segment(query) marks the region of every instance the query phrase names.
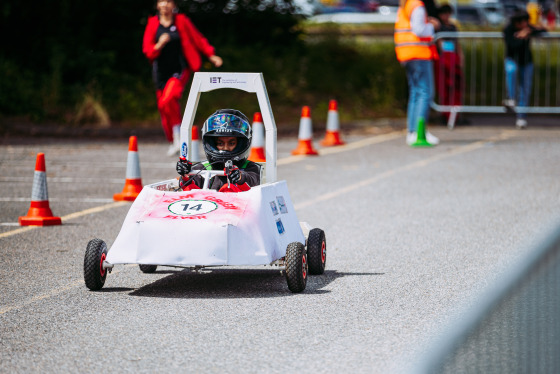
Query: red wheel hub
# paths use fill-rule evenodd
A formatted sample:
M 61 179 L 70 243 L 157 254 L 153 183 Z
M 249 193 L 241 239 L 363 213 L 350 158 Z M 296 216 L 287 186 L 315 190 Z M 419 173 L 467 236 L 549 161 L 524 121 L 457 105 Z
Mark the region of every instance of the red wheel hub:
M 322 243 L 322 252 L 321 250 L 322 263 L 325 263 L 326 259 L 326 244 L 324 240 Z
M 105 275 L 106 269 L 103 268 L 103 262 L 104 262 L 106 258 L 106 254 L 104 253 L 102 253 L 100 261 L 100 274 L 102 278 Z
M 305 253 L 302 257 L 302 271 L 303 277 L 305 280 L 307 273 L 307 264 L 306 257 Z

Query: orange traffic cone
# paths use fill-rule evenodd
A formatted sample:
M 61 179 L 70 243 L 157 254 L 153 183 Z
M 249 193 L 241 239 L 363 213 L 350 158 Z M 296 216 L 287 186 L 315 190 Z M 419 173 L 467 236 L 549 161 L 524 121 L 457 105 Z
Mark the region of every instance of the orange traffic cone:
M 302 113 L 300 121 L 299 133 L 298 138 L 298 146 L 292 151 L 292 155 L 318 155 L 318 152 L 313 148 L 312 141 L 312 125 L 310 109 L 307 105 L 302 108 Z
M 142 189 L 142 185 L 138 153 L 137 140 L 136 136 L 130 136 L 129 141 L 129 148 L 128 152 L 126 176 L 125 185 L 121 193 L 114 194 L 113 198 L 116 201 L 134 201 Z
M 255 112 L 252 127 L 253 136 L 252 139 L 252 146 L 250 155 L 248 159 L 254 162 L 265 162 L 266 160 L 264 149 L 265 140 L 264 137 L 264 128 L 262 116 L 260 112 Z
M 199 134 L 198 127 L 195 125 L 192 126 L 191 139 L 191 147 L 192 145 L 191 160 L 189 160 L 193 162 L 197 162 L 201 161 L 199 147 L 200 147 Z
M 22 226 L 40 226 L 61 225 L 61 217 L 54 217 L 49 205 L 48 196 L 45 161 L 44 153 L 38 153 L 37 156 L 32 191 L 31 204 L 26 216 L 19 217 L 19 224 Z
M 339 128 L 339 119 L 336 100 L 330 100 L 328 114 L 325 138 L 319 143 L 323 146 L 333 146 L 346 144 L 340 139 Z

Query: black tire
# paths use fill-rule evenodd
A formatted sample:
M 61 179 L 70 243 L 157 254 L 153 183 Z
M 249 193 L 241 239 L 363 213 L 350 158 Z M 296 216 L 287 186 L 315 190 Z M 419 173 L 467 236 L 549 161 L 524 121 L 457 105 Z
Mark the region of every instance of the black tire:
M 310 231 L 307 242 L 307 250 L 309 266 L 309 273 L 313 275 L 318 275 L 323 274 L 325 269 L 326 263 L 326 257 L 327 251 L 325 234 L 323 230 L 316 228 Z
M 84 259 L 84 278 L 86 286 L 92 291 L 99 290 L 104 286 L 107 274 L 107 269 L 103 269 L 102 264 L 106 257 L 108 250 L 105 242 L 100 239 L 93 239 L 88 242 Z
M 157 267 L 157 265 L 148 265 L 140 264 L 139 266 L 140 270 L 144 273 L 153 273 L 156 271 Z
M 298 242 L 294 242 L 289 244 L 286 251 L 285 264 L 285 270 L 288 287 L 294 293 L 302 292 L 306 288 L 308 268 L 307 255 L 304 244 Z

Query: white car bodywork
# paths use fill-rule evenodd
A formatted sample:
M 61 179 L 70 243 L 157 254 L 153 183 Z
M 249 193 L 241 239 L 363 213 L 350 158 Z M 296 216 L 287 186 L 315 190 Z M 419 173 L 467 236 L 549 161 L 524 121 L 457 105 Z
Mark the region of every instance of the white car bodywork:
M 176 192 L 161 190 L 157 188 L 176 185 L 176 179 L 144 187 L 130 209 L 116 240 L 108 253 L 107 261 L 112 264 L 136 263 L 141 264 L 183 266 L 246 265 L 267 265 L 284 257 L 289 243 L 297 241 L 305 245 L 305 238 L 294 210 L 285 181 L 276 182 L 254 187 L 245 192 L 235 193 L 222 193 L 212 190 L 198 190 Z

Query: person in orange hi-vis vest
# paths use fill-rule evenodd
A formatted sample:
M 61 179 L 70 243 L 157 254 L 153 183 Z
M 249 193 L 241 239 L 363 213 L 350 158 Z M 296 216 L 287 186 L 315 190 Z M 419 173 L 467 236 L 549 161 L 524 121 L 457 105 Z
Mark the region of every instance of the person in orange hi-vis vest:
M 526 10 L 529 16 L 529 25 L 534 26 L 536 26 L 540 24 L 541 10 L 539 3 L 535 0 L 531 0 L 527 3 L 526 8 Z
M 440 23 L 436 18 L 428 17 L 423 2 L 419 0 L 400 0 L 394 34 L 395 48 L 397 59 L 405 68 L 409 87 L 409 98 L 407 110 L 407 128 L 408 132 L 406 142 L 410 145 L 416 142 L 417 135 L 416 130 L 419 121 L 422 117 L 427 123 L 431 103 L 434 93 L 433 59 L 437 57 L 437 53 L 432 43 L 435 30 L 439 29 Z M 439 139 L 426 131 L 426 139 L 429 143 L 434 145 L 439 143 Z

